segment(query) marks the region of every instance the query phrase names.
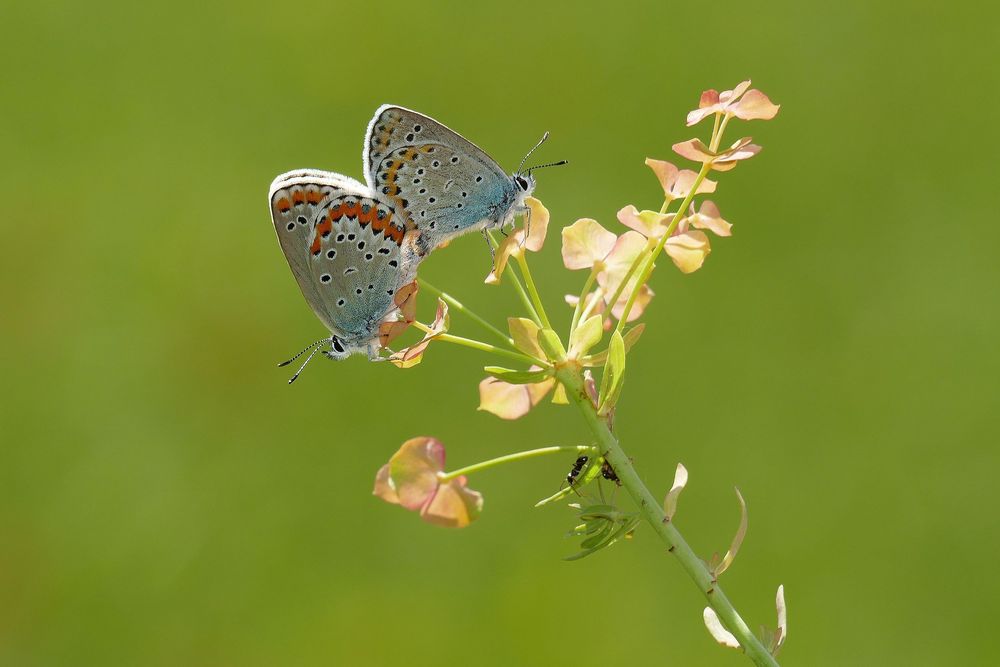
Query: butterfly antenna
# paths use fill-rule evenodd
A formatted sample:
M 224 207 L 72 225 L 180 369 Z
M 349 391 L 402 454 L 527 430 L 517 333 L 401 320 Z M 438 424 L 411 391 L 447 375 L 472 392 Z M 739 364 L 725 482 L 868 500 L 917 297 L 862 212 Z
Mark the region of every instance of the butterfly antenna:
M 528 169 L 526 173 L 529 175 L 533 172 L 532 171 L 544 168 L 556 166 L 560 166 L 568 164 L 568 160 L 560 160 L 560 161 L 534 166 Z
M 306 366 L 320 349 L 320 347 L 315 347 L 293 376 L 288 380 L 288 385 L 295 381 Z
M 317 341 L 309 345 L 291 358 L 285 361 L 278 364 L 278 367 L 283 367 L 290 364 L 298 358 L 303 354 L 313 348 L 323 343 L 332 340 L 328 337 Z
M 538 142 L 524 157 L 519 165 L 516 173 L 522 173 L 521 170 L 524 164 L 533 152 L 539 147 L 547 140 L 550 132 L 546 131 Z

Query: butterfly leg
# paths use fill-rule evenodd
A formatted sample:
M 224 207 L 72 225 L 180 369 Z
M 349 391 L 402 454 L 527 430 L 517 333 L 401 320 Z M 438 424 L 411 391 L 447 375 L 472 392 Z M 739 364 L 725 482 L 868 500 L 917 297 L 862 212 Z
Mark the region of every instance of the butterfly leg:
M 491 273 L 495 266 L 495 249 L 488 234 L 487 228 L 483 228 L 482 233 L 483 237 L 490 251 L 491 255 Z

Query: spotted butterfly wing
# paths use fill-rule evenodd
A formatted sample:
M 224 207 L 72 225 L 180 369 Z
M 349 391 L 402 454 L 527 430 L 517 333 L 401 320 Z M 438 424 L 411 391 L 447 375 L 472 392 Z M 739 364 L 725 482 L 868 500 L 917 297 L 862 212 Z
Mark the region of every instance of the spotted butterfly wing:
M 315 314 L 333 334 L 334 356 L 345 356 L 364 351 L 374 358 L 378 348 L 378 328 L 396 309 L 395 296 L 399 289 L 413 280 L 415 269 L 412 250 L 391 203 L 373 195 L 365 185 L 335 173 L 312 170 L 299 170 L 280 175 L 272 184 L 269 195 L 272 218 L 281 248 L 303 295 Z
M 404 217 L 406 226 L 419 230 L 420 252 L 425 254 L 459 234 L 504 224 L 525 207 L 523 201 L 534 186 L 530 177 L 509 176 L 485 152 L 453 131 L 429 117 L 398 106 L 385 105 L 378 109 L 368 127 L 363 155 L 366 179 L 374 192 L 390 200 Z

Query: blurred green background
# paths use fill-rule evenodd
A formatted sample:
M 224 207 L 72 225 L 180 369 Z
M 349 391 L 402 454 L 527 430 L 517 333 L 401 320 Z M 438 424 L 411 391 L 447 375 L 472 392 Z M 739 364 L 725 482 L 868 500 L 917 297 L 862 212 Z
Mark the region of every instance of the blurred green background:
M 295 167 L 318 167 L 360 177 L 362 134 L 373 109 L 386 101 L 418 109 L 458 129 L 511 170 L 545 129 L 553 132 L 539 159 L 569 159 L 572 166 L 540 172 L 538 193 L 559 226 L 588 215 L 613 228 L 621 205 L 658 206 L 658 186 L 642 161 L 693 135 L 682 122 L 703 88 L 729 88 L 748 76 L 783 107 L 776 121 L 740 125 L 765 151 L 721 180 L 716 200 L 736 235 L 717 242 L 704 270 L 686 277 L 663 264 L 616 424 L 627 450 L 657 495 L 666 491 L 678 460 L 692 472 L 677 523 L 701 554 L 725 549 L 738 520 L 734 484 L 750 502 L 750 536 L 723 584 L 752 626 L 774 623 L 774 590 L 785 584 L 791 625 L 783 665 L 974 665 L 995 661 L 997 514 L 1000 239 L 996 211 L 997 9 L 970 3 L 531 3 L 16 2 L 0 5 L 2 84 L 3 384 L 0 420 L 0 665 L 472 665 L 749 664 L 741 655 L 715 647 L 702 625 L 700 594 L 650 533 L 576 564 L 561 561 L 576 546 L 561 537 L 573 518 L 566 508 L 531 509 L 532 502 L 556 490 L 573 457 L 553 457 L 484 473 L 471 481 L 487 497 L 484 517 L 466 531 L 440 530 L 370 496 L 374 472 L 406 438 L 424 433 L 443 439 L 456 466 L 528 446 L 582 442 L 587 434 L 574 409 L 546 405 L 515 424 L 476 411 L 484 354 L 440 344 L 411 372 L 365 362 L 316 362 L 293 387 L 275 363 L 326 332 L 306 306 L 279 251 L 264 200 L 272 177 Z M 489 261 L 480 238 L 465 238 L 425 262 L 420 272 L 497 322 L 519 310 L 512 290 L 481 285 Z M 584 276 L 561 269 L 556 227 L 534 269 L 554 312 L 568 324 L 562 294 L 577 291 Z M 455 315 L 453 331 L 475 336 L 475 326 Z

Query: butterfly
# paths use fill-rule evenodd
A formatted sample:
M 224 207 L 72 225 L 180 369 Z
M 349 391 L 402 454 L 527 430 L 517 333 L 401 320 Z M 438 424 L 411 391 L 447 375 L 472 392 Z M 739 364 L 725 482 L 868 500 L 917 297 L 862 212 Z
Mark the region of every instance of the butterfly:
M 419 233 L 415 240 L 419 254 L 424 257 L 439 246 L 462 234 L 500 227 L 512 223 L 517 214 L 528 212 L 524 201 L 535 189 L 534 169 L 565 164 L 565 161 L 534 167 L 522 173 L 521 169 L 530 154 L 548 138 L 547 132 L 523 159 L 517 171 L 509 175 L 487 154 L 471 142 L 442 124 L 417 112 L 397 106 L 385 105 L 377 110 L 367 128 L 363 157 L 366 182 L 375 193 L 390 200 L 402 215 L 407 229 L 416 229 Z
M 530 169 L 520 172 L 528 156 L 547 138 L 548 134 L 527 154 L 515 174 L 507 175 L 492 158 L 466 139 L 431 118 L 398 106 L 382 105 L 368 124 L 362 155 L 366 184 L 336 173 L 310 169 L 295 170 L 278 176 L 271 185 L 269 198 L 272 220 L 284 255 L 307 302 L 332 335 L 309 346 L 282 366 L 311 350 L 299 373 L 318 351 L 334 360 L 365 352 L 374 361 L 398 327 L 391 326 L 401 315 L 401 307 L 412 294 L 418 264 L 435 248 L 466 232 L 482 231 L 512 223 L 517 214 L 528 210 L 524 203 L 536 185 Z
M 330 359 L 342 359 L 357 353 L 366 353 L 370 359 L 377 359 L 379 350 L 386 341 L 386 325 L 393 322 L 402 302 L 411 290 L 403 290 L 414 281 L 417 264 L 412 232 L 407 234 L 393 206 L 381 198 L 374 197 L 365 185 L 335 173 L 316 170 L 297 170 L 278 176 L 271 185 L 269 196 L 272 218 L 281 248 L 306 301 L 332 335 L 314 343 L 281 365 L 285 365 L 312 349 L 302 368 L 319 350 Z

